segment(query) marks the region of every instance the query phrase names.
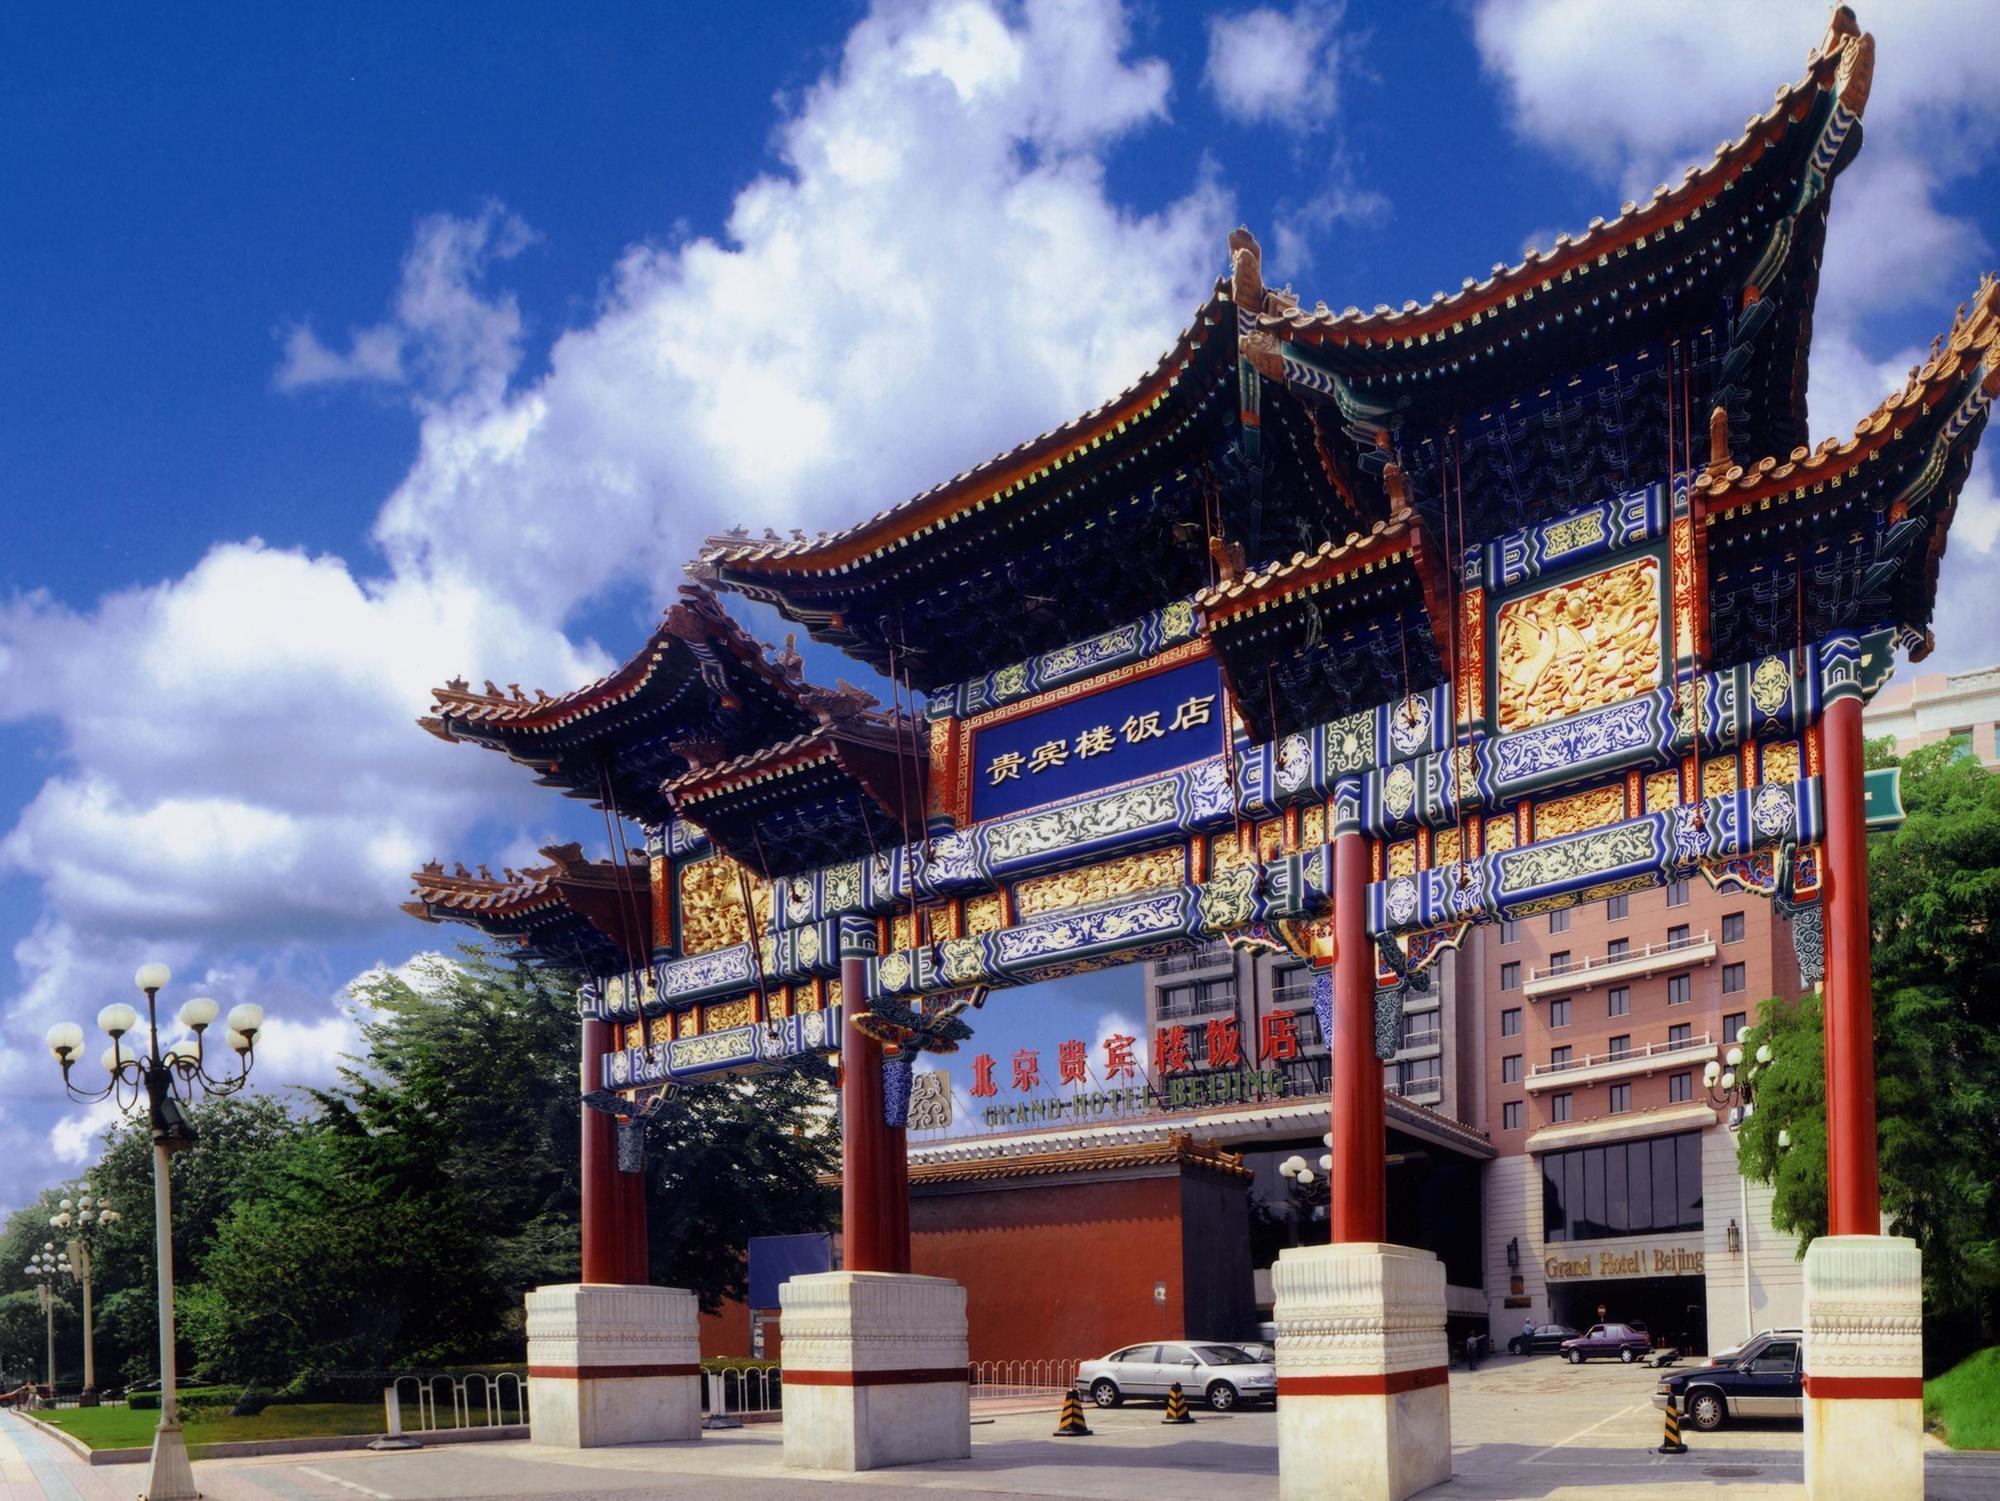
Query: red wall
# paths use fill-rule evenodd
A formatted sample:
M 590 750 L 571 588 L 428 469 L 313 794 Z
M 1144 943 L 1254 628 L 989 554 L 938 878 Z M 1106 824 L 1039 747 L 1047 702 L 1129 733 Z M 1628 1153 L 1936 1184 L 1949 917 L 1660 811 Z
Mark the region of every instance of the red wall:
M 1176 1337 L 1183 1331 L 1181 1184 L 1178 1174 L 1140 1179 L 961 1190 L 958 1185 L 919 1186 L 911 1199 L 913 1271 L 953 1279 L 968 1289 L 969 1356 L 973 1360 L 1088 1359 L 1145 1338 Z M 1155 1282 L 1167 1284 L 1164 1309 L 1153 1300 Z
M 748 1357 L 751 1352 L 749 1309 L 739 1301 L 724 1301 L 716 1313 L 702 1313 L 698 1319 L 700 1355 L 704 1358 L 733 1357 Z

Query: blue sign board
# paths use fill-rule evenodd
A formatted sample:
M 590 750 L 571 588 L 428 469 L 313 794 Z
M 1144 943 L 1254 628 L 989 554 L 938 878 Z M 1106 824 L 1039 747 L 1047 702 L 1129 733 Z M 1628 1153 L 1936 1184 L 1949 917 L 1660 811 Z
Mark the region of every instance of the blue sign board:
M 748 1239 L 748 1306 L 756 1310 L 780 1307 L 778 1288 L 793 1276 L 832 1271 L 831 1236 L 825 1232 L 776 1236 L 753 1236 Z
M 970 813 L 976 823 L 1166 772 L 1223 754 L 1227 743 L 1219 670 L 1213 659 L 1205 657 L 1175 667 L 1127 679 L 1113 686 L 974 729 L 970 747 Z

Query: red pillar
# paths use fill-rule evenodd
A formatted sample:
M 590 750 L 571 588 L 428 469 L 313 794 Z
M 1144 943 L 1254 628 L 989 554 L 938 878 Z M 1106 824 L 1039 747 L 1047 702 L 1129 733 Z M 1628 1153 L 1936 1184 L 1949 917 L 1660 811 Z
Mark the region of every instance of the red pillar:
M 581 1192 L 582 1282 L 613 1285 L 625 1281 L 625 1231 L 615 1158 L 615 1121 L 609 1114 L 581 1105 Z M 581 1025 L 580 1083 L 585 1093 L 603 1087 L 597 1076 L 601 1057 L 613 1047 L 616 1031 L 610 1023 L 587 1018 Z
M 645 1285 L 650 1279 L 643 1173 L 623 1173 L 617 1170 L 616 1120 L 612 1115 L 581 1105 L 581 1185 L 582 1279 L 583 1283 Z M 617 1044 L 617 1028 L 612 1023 L 591 1019 L 582 1022 L 580 1080 L 584 1092 L 603 1088 L 599 1072 L 601 1058 Z
M 1867 857 L 1864 818 L 1862 703 L 1851 691 L 1829 702 L 1822 720 L 1824 762 L 1823 793 L 1827 832 L 1823 895 L 1825 956 L 1824 1018 L 1828 1148 L 1829 1232 L 1834 1235 L 1876 1235 L 1881 1234 L 1873 1040 Z
M 843 1180 L 842 1187 L 843 1261 L 845 1270 L 895 1272 L 908 1268 L 907 1190 L 903 1132 L 891 1130 L 884 1122 L 881 1044 L 846 1022 L 864 1006 L 865 961 L 859 957 L 842 957 Z
M 1334 881 L 1333 1034 L 1330 1049 L 1332 1120 L 1331 1240 L 1335 1243 L 1384 1241 L 1386 1234 L 1384 1159 L 1386 1150 L 1382 1066 L 1374 1051 L 1374 968 L 1366 933 L 1367 845 L 1358 831 L 1338 832 L 1333 845 Z

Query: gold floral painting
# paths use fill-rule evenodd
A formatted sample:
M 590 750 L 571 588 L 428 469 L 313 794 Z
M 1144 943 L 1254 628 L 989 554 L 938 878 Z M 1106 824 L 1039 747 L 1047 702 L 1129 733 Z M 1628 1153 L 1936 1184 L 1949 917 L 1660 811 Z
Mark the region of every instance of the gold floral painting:
M 1519 730 L 1635 696 L 1658 686 L 1661 680 L 1660 565 L 1654 557 L 1645 557 L 1510 601 L 1499 609 L 1496 625 L 1498 712 L 1501 731 Z

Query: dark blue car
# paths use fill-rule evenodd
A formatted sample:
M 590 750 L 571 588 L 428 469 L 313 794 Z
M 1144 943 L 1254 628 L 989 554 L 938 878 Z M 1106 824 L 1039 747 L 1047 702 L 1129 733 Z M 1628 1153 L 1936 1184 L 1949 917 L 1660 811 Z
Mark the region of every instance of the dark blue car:
M 1664 1411 L 1670 1403 L 1693 1427 L 1709 1432 L 1736 1418 L 1801 1417 L 1803 1396 L 1802 1341 L 1795 1332 L 1761 1335 L 1714 1364 L 1668 1374 L 1658 1384 L 1652 1402 Z

